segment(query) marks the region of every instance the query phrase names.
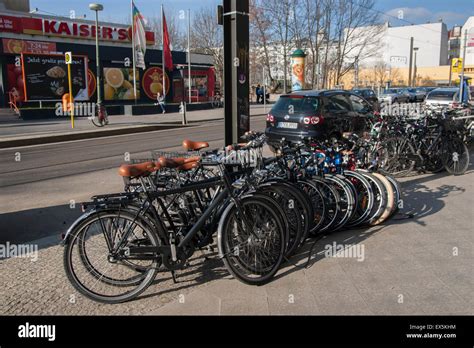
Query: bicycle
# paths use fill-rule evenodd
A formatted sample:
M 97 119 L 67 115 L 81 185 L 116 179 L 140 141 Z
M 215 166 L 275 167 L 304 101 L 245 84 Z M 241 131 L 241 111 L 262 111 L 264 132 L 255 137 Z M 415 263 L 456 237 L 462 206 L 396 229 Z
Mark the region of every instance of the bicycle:
M 96 106 L 94 109 L 94 115 L 89 118 L 96 127 L 102 127 L 109 124 L 109 121 L 107 112 L 106 107 L 102 104 L 96 104 Z

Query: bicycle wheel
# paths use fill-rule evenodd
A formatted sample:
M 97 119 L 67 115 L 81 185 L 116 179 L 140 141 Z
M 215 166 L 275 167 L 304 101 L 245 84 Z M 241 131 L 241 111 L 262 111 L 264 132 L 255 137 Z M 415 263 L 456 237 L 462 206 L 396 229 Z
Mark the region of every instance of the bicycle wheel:
M 414 170 L 417 158 L 419 158 L 413 146 L 408 139 L 401 137 L 392 137 L 384 140 L 378 152 L 380 168 L 384 171 L 396 177 L 404 177 L 409 175 Z
M 388 220 L 391 215 L 394 208 L 397 204 L 395 195 L 393 190 L 392 185 L 388 179 L 383 175 L 379 173 L 372 173 L 375 177 L 381 181 L 384 187 L 387 199 L 387 202 L 385 208 L 380 216 L 376 219 L 371 222 L 371 225 L 375 226 L 380 224 Z
M 318 187 L 318 185 L 312 181 L 304 179 L 298 181 L 298 185 L 305 195 L 309 198 L 313 213 L 312 216 L 311 227 L 309 231 L 309 234 L 314 236 L 320 231 L 323 226 L 326 214 L 326 204 L 325 198 L 323 194 Z
M 295 201 L 295 198 L 282 187 L 277 184 L 260 186 L 257 191 L 269 195 L 281 206 L 281 213 L 285 215 L 287 222 L 287 228 L 289 233 L 287 247 L 285 253 L 285 257 L 288 258 L 293 255 L 300 243 L 303 230 L 302 229 L 302 216 Z
M 460 175 L 465 174 L 469 166 L 470 161 L 469 150 L 467 146 L 461 139 L 457 138 L 453 138 L 443 145 L 443 151 L 442 160 L 444 167 L 450 174 L 455 175 Z
M 377 177 L 365 170 L 357 170 L 357 172 L 363 175 L 370 183 L 372 190 L 374 193 L 374 205 L 372 209 L 365 220 L 361 221 L 360 225 L 361 224 L 366 224 L 371 225 L 382 215 L 385 210 L 387 203 L 387 194 L 383 184 Z
M 329 231 L 335 223 L 336 223 L 340 208 L 340 196 L 337 190 L 329 183 L 322 178 L 314 177 L 312 180 L 316 185 L 323 198 L 323 201 L 325 205 L 325 213 L 322 219 L 323 220 L 318 230 L 311 233 L 314 235 L 325 232 Z
M 384 175 L 388 181 L 392 184 L 392 187 L 394 191 L 396 205 L 395 203 L 389 218 L 393 217 L 395 215 L 399 212 L 403 197 L 402 194 L 402 189 L 400 183 L 393 177 L 389 175 L 384 174 Z
M 240 199 L 241 210 L 234 204 L 230 204 L 223 214 L 219 226 L 219 235 L 218 240 L 220 253 L 223 258 L 225 266 L 232 276 L 244 283 L 254 285 L 261 285 L 270 281 L 278 270 L 282 262 L 287 243 L 284 228 L 278 215 L 277 203 L 272 204 L 266 199 L 262 199 L 261 195 L 252 195 Z
M 302 213 L 302 232 L 301 239 L 299 245 L 301 245 L 305 242 L 309 235 L 311 229 L 313 225 L 315 215 L 313 205 L 311 199 L 302 188 L 297 185 L 297 184 L 285 182 L 280 182 L 280 185 L 283 185 L 285 187 L 294 195 L 295 201 L 299 209 Z M 324 202 L 321 203 L 324 205 Z
M 352 217 L 355 207 L 356 198 L 354 196 L 355 188 L 351 187 L 352 183 L 345 178 L 334 175 L 325 175 L 325 179 L 332 184 L 334 188 L 338 191 L 340 198 L 339 207 L 340 207 L 335 224 L 332 226 L 332 230 L 335 231 L 342 228 L 349 220 Z
M 157 247 L 161 245 L 161 241 L 153 230 L 149 229 L 145 223 L 135 215 L 125 211 L 98 211 L 87 218 L 72 230 L 64 251 L 64 265 L 67 277 L 73 286 L 82 294 L 95 301 L 109 304 L 126 302 L 140 295 L 155 279 L 160 262 L 158 257 L 152 256 L 146 260 L 139 260 L 126 256 L 127 248 L 137 246 L 148 246 Z M 131 231 L 124 245 L 115 256 L 111 254 L 109 246 L 116 247 L 126 231 Z
M 370 183 L 362 174 L 356 172 L 350 171 L 345 171 L 344 174 L 353 184 L 357 191 L 357 203 L 355 211 L 352 217 L 345 226 L 349 227 L 353 227 L 357 226 L 367 219 L 374 205 L 375 197 L 374 192 Z
M 445 170 L 445 167 L 443 161 L 443 145 L 442 141 L 437 141 L 437 143 L 433 144 L 437 137 L 431 134 L 425 136 L 423 143 L 424 147 L 423 147 L 425 151 L 421 151 L 424 155 L 423 166 L 426 171 L 433 173 L 439 173 Z M 431 151 L 428 153 L 427 149 L 431 147 Z

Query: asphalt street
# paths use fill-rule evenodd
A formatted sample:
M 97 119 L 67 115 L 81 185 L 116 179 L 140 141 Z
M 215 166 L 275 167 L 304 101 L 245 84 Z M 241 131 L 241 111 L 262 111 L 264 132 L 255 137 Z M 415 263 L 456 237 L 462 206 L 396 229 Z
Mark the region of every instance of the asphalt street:
M 149 158 L 151 151 L 179 147 L 184 139 L 203 141 L 216 141 L 223 140 L 224 121 L 210 121 L 191 127 L 144 133 L 83 140 L 0 150 L 0 187 L 4 187 L 35 182 L 102 170 L 110 168 L 116 168 L 125 162 L 125 155 L 130 154 L 132 158 Z M 263 130 L 265 125 L 265 117 L 256 116 L 252 118 L 251 128 L 255 130 Z

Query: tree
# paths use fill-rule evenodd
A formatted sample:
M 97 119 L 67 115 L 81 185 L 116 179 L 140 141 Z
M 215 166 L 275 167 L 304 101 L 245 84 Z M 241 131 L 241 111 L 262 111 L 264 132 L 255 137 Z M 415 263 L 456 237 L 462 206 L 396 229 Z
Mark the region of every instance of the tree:
M 179 19 L 172 13 L 168 13 L 166 16 L 166 20 L 171 43 L 173 47 L 173 50 L 185 50 L 187 46 L 185 35 L 180 29 L 179 24 Z M 150 31 L 154 32 L 155 36 L 155 43 L 154 48 L 161 49 L 162 43 L 162 31 L 161 16 L 154 15 L 150 18 L 147 18 L 148 26 Z
M 215 15 L 215 7 L 203 7 L 192 15 L 192 23 L 191 44 L 192 42 L 191 52 L 210 55 L 212 56 L 216 74 L 217 85 L 223 86 L 223 68 L 224 64 L 223 49 L 223 30 L 218 24 Z

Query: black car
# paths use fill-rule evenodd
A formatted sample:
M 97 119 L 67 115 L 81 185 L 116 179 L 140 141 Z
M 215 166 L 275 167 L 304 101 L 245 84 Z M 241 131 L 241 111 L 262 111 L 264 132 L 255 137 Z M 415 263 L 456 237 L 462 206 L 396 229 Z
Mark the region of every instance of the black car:
M 366 119 L 373 116 L 373 108 L 366 100 L 353 93 L 340 90 L 322 90 L 320 91 L 303 91 L 281 96 L 267 116 L 267 127 L 265 132 L 269 139 L 269 144 L 275 144 L 284 139 L 288 141 L 297 142 L 309 137 L 322 140 L 333 138 L 341 138 L 344 132 L 356 133 L 360 135 L 365 131 L 367 126 Z
M 362 97 L 370 103 L 374 108 L 379 106 L 378 105 L 378 99 L 376 94 L 373 89 L 367 88 L 359 88 L 355 89 L 351 89 L 353 90 L 351 92 L 356 94 Z

